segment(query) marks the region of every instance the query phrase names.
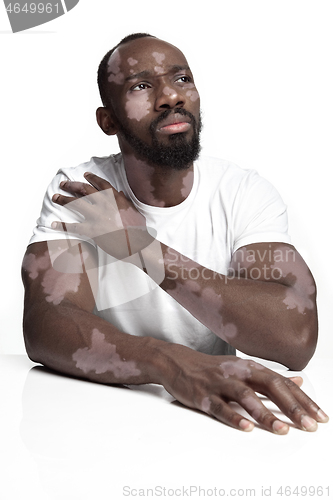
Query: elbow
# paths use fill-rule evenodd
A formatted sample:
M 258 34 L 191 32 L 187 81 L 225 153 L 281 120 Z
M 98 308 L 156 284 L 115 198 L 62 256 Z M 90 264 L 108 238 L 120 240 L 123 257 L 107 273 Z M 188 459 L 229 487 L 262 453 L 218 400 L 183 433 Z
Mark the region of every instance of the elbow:
M 37 337 L 38 337 L 37 332 L 33 325 L 34 325 L 34 318 L 26 311 L 24 311 L 23 322 L 23 336 L 26 352 L 30 360 L 35 363 L 42 363 L 40 356 L 40 343 Z
M 317 318 L 315 318 L 311 325 L 307 325 L 293 334 L 291 344 L 288 349 L 289 353 L 289 357 L 287 354 L 287 361 L 286 365 L 290 370 L 295 371 L 302 371 L 307 365 L 313 356 L 315 352 L 317 343 L 318 335 L 318 327 Z
M 40 363 L 33 341 L 31 340 L 31 336 L 29 332 L 26 328 L 23 328 L 23 334 L 25 347 L 27 355 L 32 362 L 36 363 Z

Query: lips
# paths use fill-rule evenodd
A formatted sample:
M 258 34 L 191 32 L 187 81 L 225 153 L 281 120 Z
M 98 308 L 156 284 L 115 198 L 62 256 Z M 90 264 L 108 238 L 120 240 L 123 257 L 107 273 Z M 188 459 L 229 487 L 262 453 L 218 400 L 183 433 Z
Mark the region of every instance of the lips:
M 157 128 L 157 132 L 158 131 L 162 132 L 163 130 L 167 131 L 168 130 L 175 130 L 184 131 L 181 129 L 188 129 L 190 125 L 192 120 L 189 116 L 178 113 L 174 113 L 176 114 L 171 114 L 166 118 L 159 123 Z

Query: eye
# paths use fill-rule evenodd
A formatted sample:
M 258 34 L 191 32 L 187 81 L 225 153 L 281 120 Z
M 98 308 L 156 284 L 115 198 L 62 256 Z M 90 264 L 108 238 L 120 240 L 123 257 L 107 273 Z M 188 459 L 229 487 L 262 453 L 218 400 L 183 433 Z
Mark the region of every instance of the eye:
M 131 88 L 131 91 L 139 91 L 144 90 L 151 87 L 150 86 L 150 85 L 146 83 L 140 83 Z
M 187 83 L 192 83 L 192 78 L 190 76 L 186 75 L 182 75 L 182 76 L 176 78 L 176 82 Z

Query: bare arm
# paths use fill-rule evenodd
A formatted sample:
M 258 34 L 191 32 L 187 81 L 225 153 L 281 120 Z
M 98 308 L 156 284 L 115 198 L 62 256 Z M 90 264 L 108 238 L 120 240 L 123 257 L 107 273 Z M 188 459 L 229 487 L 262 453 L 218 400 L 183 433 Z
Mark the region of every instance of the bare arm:
M 302 370 L 311 358 L 316 347 L 317 333 L 316 287 L 312 276 L 304 261 L 294 247 L 279 243 L 257 243 L 241 248 L 235 253 L 227 276 L 212 271 L 183 256 L 175 250 L 161 244 L 164 260 L 165 278 L 160 285 L 163 289 L 217 335 L 241 351 L 247 354 L 279 362 L 294 370 Z M 157 258 L 151 251 L 148 260 L 150 270 Z
M 74 241 L 69 252 L 67 240 L 58 240 L 59 255 L 52 264 L 47 242 L 35 243 L 29 246 L 23 261 L 22 274 L 25 290 L 24 318 L 23 327 L 27 352 L 31 359 L 63 373 L 105 383 L 121 383 L 142 384 L 156 381 L 155 368 L 155 340 L 148 337 L 135 337 L 119 331 L 116 327 L 93 314 L 95 302 L 91 285 L 95 287 L 92 276 L 88 279 L 86 269 L 96 269 L 94 250 L 91 245 Z

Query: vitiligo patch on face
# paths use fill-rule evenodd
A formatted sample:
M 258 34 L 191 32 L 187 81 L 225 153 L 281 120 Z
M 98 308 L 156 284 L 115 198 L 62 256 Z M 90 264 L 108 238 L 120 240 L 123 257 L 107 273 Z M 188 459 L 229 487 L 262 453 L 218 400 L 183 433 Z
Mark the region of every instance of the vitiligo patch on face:
M 108 81 L 111 82 L 118 84 L 123 84 L 124 82 L 124 75 L 121 71 L 120 67 L 121 61 L 121 57 L 119 53 L 120 52 L 116 50 L 113 54 L 111 54 L 108 64 L 108 73 L 110 73 L 109 78 L 108 76 Z
M 133 66 L 137 64 L 139 62 L 131 57 L 130 56 L 127 60 L 128 64 L 131 66 Z
M 153 52 L 152 55 L 155 59 L 157 63 L 158 64 L 154 67 L 154 71 L 158 74 L 162 74 L 165 71 L 163 67 L 159 65 L 161 65 L 165 59 L 165 54 L 156 52 Z
M 199 97 L 199 93 L 195 90 L 189 90 L 186 92 L 186 96 L 189 97 L 190 101 L 195 102 Z
M 167 87 L 164 87 L 162 91 L 164 95 L 168 95 L 166 96 L 172 95 L 173 91 L 170 87 L 166 86 Z
M 149 101 L 149 95 L 145 94 L 143 95 L 140 91 L 140 95 L 135 95 L 135 91 L 133 94 L 129 95 L 126 102 L 125 107 L 127 114 L 128 119 L 134 119 L 138 121 L 142 120 L 144 117 L 148 115 L 151 107 L 151 103 Z M 136 93 L 139 94 L 139 92 Z
M 152 55 L 155 59 L 158 65 L 161 65 L 165 59 L 165 54 L 157 52 L 153 52 Z
M 76 362 L 76 367 L 83 371 L 85 374 L 92 372 L 99 374 L 110 372 L 117 378 L 126 379 L 140 375 L 141 371 L 137 369 L 134 361 L 126 361 L 122 360 L 116 350 L 116 346 L 110 343 L 105 340 L 105 335 L 96 328 L 92 330 L 91 343 L 91 347 L 80 348 L 72 355 L 72 359 Z
M 59 305 L 62 301 L 67 293 L 76 293 L 78 290 L 81 281 L 80 274 L 65 274 L 59 273 L 52 268 L 46 272 L 43 278 L 42 285 L 44 292 L 47 296 L 46 301 L 54 304 L 55 305 Z

